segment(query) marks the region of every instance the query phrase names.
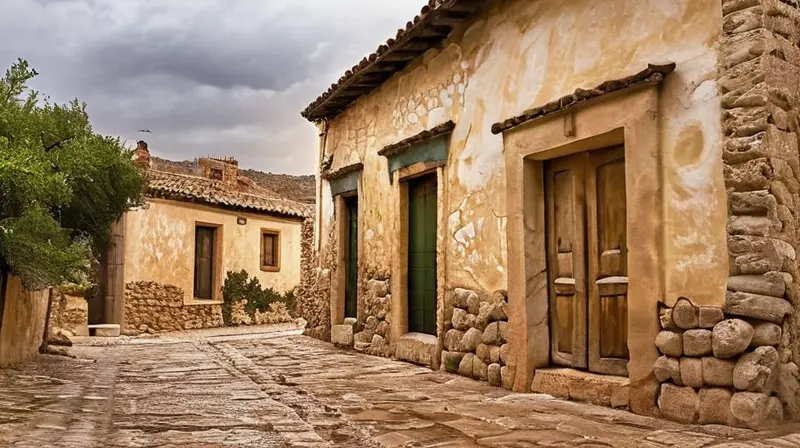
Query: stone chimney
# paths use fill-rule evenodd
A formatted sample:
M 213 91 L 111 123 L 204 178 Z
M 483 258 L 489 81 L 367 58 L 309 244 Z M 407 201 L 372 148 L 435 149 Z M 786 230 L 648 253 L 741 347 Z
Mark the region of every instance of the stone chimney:
M 137 142 L 137 147 L 134 152 L 133 160 L 134 164 L 142 168 L 149 168 L 151 163 L 150 158 L 150 154 L 148 149 L 148 145 L 145 141 L 141 140 Z
M 235 188 L 238 184 L 238 161 L 232 157 L 218 158 L 209 157 L 202 158 L 197 162 L 204 176 L 210 179 L 218 180 L 227 186 Z

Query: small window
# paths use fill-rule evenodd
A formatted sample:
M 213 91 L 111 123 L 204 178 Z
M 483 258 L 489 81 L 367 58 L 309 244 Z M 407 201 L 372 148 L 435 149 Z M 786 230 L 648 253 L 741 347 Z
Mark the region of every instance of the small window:
M 223 178 L 223 173 L 222 169 L 212 168 L 210 171 L 209 175 L 210 179 L 217 180 L 222 180 Z
M 262 229 L 261 234 L 261 269 L 264 271 L 278 271 L 280 268 L 280 235 L 279 231 Z

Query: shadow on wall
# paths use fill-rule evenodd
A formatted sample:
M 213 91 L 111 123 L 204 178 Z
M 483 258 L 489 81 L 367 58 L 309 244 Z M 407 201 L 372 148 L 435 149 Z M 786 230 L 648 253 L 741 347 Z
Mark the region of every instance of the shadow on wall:
M 23 288 L 21 280 L 15 277 L 9 277 L 5 289 L 3 312 L 0 324 L 0 367 L 6 367 L 22 363 L 38 355 L 43 338 L 50 290 L 30 291 Z

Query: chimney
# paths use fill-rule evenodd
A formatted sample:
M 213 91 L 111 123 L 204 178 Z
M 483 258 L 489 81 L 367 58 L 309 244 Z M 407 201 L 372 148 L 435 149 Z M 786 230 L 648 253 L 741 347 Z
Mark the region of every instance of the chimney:
M 209 157 L 199 159 L 198 164 L 201 168 L 204 176 L 210 179 L 221 181 L 225 185 L 229 187 L 236 188 L 238 184 L 238 161 L 232 157 L 219 158 Z
M 137 142 L 137 147 L 134 153 L 133 160 L 134 164 L 142 168 L 150 168 L 150 154 L 148 149 L 148 145 L 145 141 L 141 140 Z

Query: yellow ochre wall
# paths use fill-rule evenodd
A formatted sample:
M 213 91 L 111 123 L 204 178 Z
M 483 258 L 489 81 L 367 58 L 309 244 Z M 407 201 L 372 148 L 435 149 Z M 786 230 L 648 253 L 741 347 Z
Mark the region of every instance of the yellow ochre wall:
M 445 173 L 446 257 L 446 288 L 463 287 L 489 292 L 507 288 L 507 264 L 505 178 L 502 136 L 490 133 L 492 124 L 570 93 L 577 88 L 589 88 L 607 80 L 621 78 L 643 70 L 648 63 L 677 62 L 677 69 L 662 86 L 659 110 L 652 113 L 660 125 L 664 195 L 663 207 L 666 303 L 673 304 L 679 296 L 690 294 L 695 304 L 722 305 L 728 269 L 725 229 L 727 216 L 726 199 L 722 173 L 721 111 L 716 79 L 722 13 L 720 0 L 501 0 L 454 32 L 440 48 L 431 50 L 372 93 L 362 98 L 330 122 L 325 154 L 335 154 L 332 170 L 358 162 L 364 163 L 361 188 L 362 272 L 387 271 L 396 242 L 392 229 L 399 221 L 392 215 L 392 193 L 386 159 L 376 154 L 381 148 L 452 119 L 456 123 Z M 322 182 L 320 233 L 323 260 L 335 233 L 334 205 L 328 182 Z
M 147 208 L 127 213 L 125 220 L 125 282 L 150 281 L 180 287 L 184 292 L 184 303 L 190 303 L 194 300 L 193 293 L 195 237 L 195 224 L 221 225 L 222 248 L 221 261 L 222 271 L 216 273 L 220 286 L 227 272 L 245 269 L 251 276 L 256 276 L 264 287 L 271 287 L 281 293 L 296 287 L 300 281 L 300 253 L 301 221 L 247 213 L 240 213 L 213 207 L 159 199 L 148 199 Z M 262 272 L 260 265 L 260 237 L 262 228 L 280 231 L 280 270 L 276 272 Z M 237 225 L 237 217 L 247 217 L 247 225 Z

